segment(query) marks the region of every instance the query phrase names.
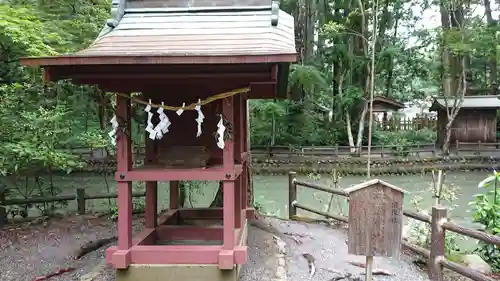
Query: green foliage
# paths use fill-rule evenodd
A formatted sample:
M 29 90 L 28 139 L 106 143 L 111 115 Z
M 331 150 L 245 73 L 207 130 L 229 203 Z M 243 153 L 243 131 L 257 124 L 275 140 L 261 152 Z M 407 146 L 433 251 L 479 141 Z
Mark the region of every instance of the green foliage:
M 319 71 L 316 67 L 307 65 L 300 65 L 296 64 L 291 67 L 289 79 L 289 88 L 301 88 L 305 92 L 310 94 L 319 93 L 327 88 L 327 84 L 323 74 Z
M 396 155 L 401 156 L 408 156 L 412 146 L 418 144 L 431 144 L 435 143 L 436 134 L 433 130 L 427 129 L 423 129 L 415 131 L 411 130 L 407 131 L 389 132 L 383 131 L 375 132 L 376 138 L 373 139 L 378 139 L 378 144 L 382 144 L 391 148 Z
M 485 192 L 475 196 L 475 200 L 468 204 L 475 208 L 474 216 L 474 221 L 483 225 L 485 232 L 494 235 L 500 235 L 500 194 L 499 190 L 500 174 L 499 172 L 494 171 L 493 175 L 488 177 L 477 186 Z M 492 268 L 495 272 L 500 272 L 500 247 L 482 242 L 478 242 L 479 247 L 475 250 Z
M 414 208 L 419 212 L 429 215 L 428 211 L 421 208 L 423 199 L 431 199 L 436 200 L 438 204 L 448 205 L 448 209 L 452 210 L 454 206 L 454 203 L 458 197 L 460 188 L 456 185 L 443 183 L 441 187 L 438 187 L 433 171 L 433 183 L 429 185 L 429 188 L 422 190 L 417 194 L 414 197 L 411 202 Z M 410 232 L 408 236 L 412 243 L 425 248 L 430 249 L 431 242 L 431 224 L 414 220 L 410 220 L 409 226 Z M 457 241 L 466 239 L 465 237 L 451 232 L 446 232 L 445 239 L 445 253 L 447 258 L 452 259 L 456 259 L 457 254 L 462 252 Z

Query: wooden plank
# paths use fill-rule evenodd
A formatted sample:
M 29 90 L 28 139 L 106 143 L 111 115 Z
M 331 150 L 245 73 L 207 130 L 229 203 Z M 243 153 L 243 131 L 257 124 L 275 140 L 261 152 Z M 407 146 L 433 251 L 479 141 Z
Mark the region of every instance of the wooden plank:
M 395 256 L 399 255 L 402 232 L 402 213 L 403 193 L 399 190 L 391 188 L 381 183 L 375 183 L 349 193 L 349 221 L 348 250 L 349 254 L 369 256 Z
M 37 66 L 82 65 L 125 65 L 148 64 L 235 64 L 258 63 L 296 62 L 297 58 L 295 50 L 293 53 L 283 54 L 275 54 L 231 55 L 208 56 L 203 55 L 173 56 L 157 55 L 153 56 L 149 55 L 132 54 L 124 55 L 103 55 L 99 56 L 79 55 L 74 55 L 47 57 L 29 57 L 21 58 L 20 61 L 24 66 Z

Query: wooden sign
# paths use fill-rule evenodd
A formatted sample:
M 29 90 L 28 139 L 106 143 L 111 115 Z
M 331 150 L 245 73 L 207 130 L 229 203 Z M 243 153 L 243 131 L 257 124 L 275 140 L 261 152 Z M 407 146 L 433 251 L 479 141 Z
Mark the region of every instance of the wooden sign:
M 348 245 L 348 254 L 368 256 L 366 257 L 381 256 L 394 257 L 399 255 L 402 235 L 402 212 L 403 200 L 405 191 L 392 185 L 377 179 L 374 179 L 355 186 L 350 187 L 345 190 L 349 195 L 349 222 Z

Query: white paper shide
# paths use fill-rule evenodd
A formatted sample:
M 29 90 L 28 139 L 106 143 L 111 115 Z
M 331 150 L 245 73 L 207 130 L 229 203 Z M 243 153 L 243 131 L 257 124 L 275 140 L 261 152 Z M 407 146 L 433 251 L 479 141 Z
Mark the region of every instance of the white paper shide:
M 220 115 L 220 119 L 217 125 L 217 136 L 218 134 L 217 141 L 217 145 L 220 149 L 224 149 L 225 144 L 224 139 L 224 133 L 226 128 L 223 123 L 223 117 L 224 116 Z
M 110 122 L 112 125 L 112 129 L 108 134 L 110 137 L 113 145 L 116 145 L 116 139 L 117 131 L 119 126 L 119 122 L 118 124 L 116 116 L 115 114 L 110 121 Z
M 197 132 L 196 137 L 199 137 L 202 133 L 202 129 L 201 129 L 203 121 L 205 117 L 201 110 L 201 100 L 198 100 L 198 103 L 195 108 L 195 112 L 196 110 L 198 114 L 196 119 L 197 125 Z

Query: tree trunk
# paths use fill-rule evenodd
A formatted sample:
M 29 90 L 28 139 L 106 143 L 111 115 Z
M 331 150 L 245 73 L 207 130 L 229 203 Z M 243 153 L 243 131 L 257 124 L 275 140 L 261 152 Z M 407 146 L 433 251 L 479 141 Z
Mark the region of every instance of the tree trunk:
M 217 192 L 215 196 L 210 205 L 210 208 L 223 207 L 223 203 L 224 199 L 223 192 L 223 181 L 219 181 L 219 184 Z
M 489 65 L 490 71 L 489 80 L 491 87 L 497 86 L 497 49 L 497 45 L 495 40 L 491 41 L 496 43 L 491 46 L 491 50 L 489 56 Z M 484 5 L 486 18 L 488 27 L 491 31 L 492 39 L 494 39 L 496 31 L 495 32 L 495 27 L 498 23 L 493 19 L 490 0 L 484 0 Z
M 185 202 L 187 197 L 187 192 L 185 183 L 183 181 L 179 181 L 179 199 L 178 204 L 179 208 L 183 208 L 185 206 Z

